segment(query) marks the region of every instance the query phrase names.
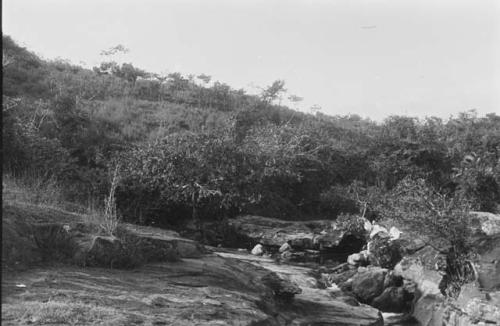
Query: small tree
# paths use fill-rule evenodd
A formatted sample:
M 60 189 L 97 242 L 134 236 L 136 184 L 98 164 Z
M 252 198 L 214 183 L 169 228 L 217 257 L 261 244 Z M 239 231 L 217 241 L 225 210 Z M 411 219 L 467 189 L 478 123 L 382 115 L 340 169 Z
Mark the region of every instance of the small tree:
M 286 92 L 287 91 L 284 86 L 285 86 L 285 81 L 283 80 L 276 80 L 269 86 L 263 89 L 261 95 L 261 99 L 265 102 L 269 104 L 270 104 L 277 99 L 281 99 L 282 94 Z

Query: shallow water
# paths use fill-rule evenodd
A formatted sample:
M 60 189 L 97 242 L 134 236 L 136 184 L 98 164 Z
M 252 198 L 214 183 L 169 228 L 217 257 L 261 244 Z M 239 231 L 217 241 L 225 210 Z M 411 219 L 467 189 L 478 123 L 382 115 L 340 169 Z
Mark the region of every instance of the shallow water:
M 215 253 L 223 257 L 232 258 L 244 261 L 249 262 L 277 273 L 288 278 L 298 284 L 301 288 L 320 289 L 321 287 L 316 276 L 319 275 L 318 270 L 322 269 L 325 270 L 337 266 L 342 262 L 333 260 L 339 256 L 325 255 L 321 261 L 318 256 L 305 256 L 304 259 L 294 259 L 284 262 L 277 261 L 274 257 L 279 256 L 275 254 L 266 256 L 256 256 L 252 255 L 245 250 L 239 250 L 223 248 L 217 248 Z M 397 326 L 419 326 L 420 324 L 412 318 L 408 318 L 405 314 L 395 313 L 382 313 L 384 320 L 384 325 Z M 331 297 L 330 289 L 325 289 L 323 293 Z M 327 257 L 330 259 L 325 259 Z

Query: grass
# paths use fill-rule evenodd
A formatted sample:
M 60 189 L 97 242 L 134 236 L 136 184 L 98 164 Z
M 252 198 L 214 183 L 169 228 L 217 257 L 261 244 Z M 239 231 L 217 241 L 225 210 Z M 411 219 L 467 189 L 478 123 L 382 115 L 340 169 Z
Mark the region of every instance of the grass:
M 44 206 L 53 207 L 59 207 L 64 206 L 64 202 L 61 188 L 53 177 L 45 179 L 35 172 L 27 173 L 22 176 L 15 177 L 10 174 L 3 174 L 2 179 L 2 189 L 3 201 L 11 201 L 27 203 Z
M 109 194 L 104 200 L 104 207 L 102 208 L 96 206 L 94 201 L 90 202 L 85 217 L 86 222 L 91 224 L 98 225 L 102 232 L 106 235 L 111 236 L 115 236 L 118 227 L 120 223 L 120 220 L 117 213 L 116 204 L 115 194 L 119 179 L 119 165 L 117 165 L 114 172 Z
M 119 219 L 117 215 L 115 193 L 119 178 L 119 165 L 116 165 L 111 185 L 109 196 L 105 200 L 105 206 L 104 211 L 103 218 L 100 225 L 103 230 L 110 236 L 114 236 L 117 228 L 119 224 Z
M 100 307 L 96 305 L 88 304 L 81 302 L 74 302 L 54 301 L 50 300 L 46 302 L 30 301 L 14 304 L 2 304 L 2 323 L 8 325 L 65 325 L 100 324 L 115 324 L 120 322 L 117 319 L 117 312 L 113 309 Z
M 115 193 L 119 178 L 119 167 L 117 166 L 114 173 L 109 194 L 104 200 L 104 205 L 98 205 L 95 199 L 89 200 L 86 206 L 80 203 L 75 203 L 65 200 L 64 195 L 64 191 L 55 178 L 44 178 L 36 172 L 26 173 L 21 176 L 14 176 L 8 173 L 4 173 L 2 177 L 2 208 L 12 202 L 17 203 L 43 207 L 79 214 L 85 222 L 93 225 L 97 225 L 104 235 L 114 236 L 119 225 L 120 221 L 117 214 L 115 197 Z

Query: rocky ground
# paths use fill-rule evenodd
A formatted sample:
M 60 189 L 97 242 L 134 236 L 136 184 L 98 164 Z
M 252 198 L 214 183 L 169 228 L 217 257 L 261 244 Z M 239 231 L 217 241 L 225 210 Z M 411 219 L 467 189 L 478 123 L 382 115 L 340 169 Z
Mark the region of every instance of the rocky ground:
M 54 209 L 10 203 L 3 206 L 2 287 L 2 322 L 7 325 L 94 325 L 98 324 L 119 325 L 369 325 L 383 325 L 382 315 L 374 308 L 353 303 L 319 288 L 314 278 L 306 276 L 309 270 L 277 268 L 274 261 L 260 262 L 251 261 L 249 254 L 233 255 L 211 252 L 193 241 L 182 238 L 175 232 L 123 224 L 116 236 L 104 236 L 77 215 Z
M 229 222 L 237 233 L 241 233 L 257 243 L 251 253 L 258 255 L 271 253 L 281 261 L 292 261 L 299 253 L 310 250 L 318 250 L 320 254 L 326 252 L 348 253 L 347 262 L 333 268 L 322 266 L 316 270 L 317 279 L 326 287 L 339 289 L 343 296 L 372 306 L 383 312 L 402 313 L 411 318 L 406 323 L 416 322 L 424 326 L 439 325 L 494 325 L 500 323 L 500 216 L 488 213 L 475 212 L 471 215 L 474 238 L 473 243 L 477 256 L 464 267 L 464 275 L 470 282 L 457 289 L 454 283 L 448 280 L 447 257 L 450 249 L 446 242 L 430 238 L 417 234 L 394 221 L 382 221 L 377 225 L 365 220 L 357 224 L 364 227 L 346 230 L 332 221 L 285 222 L 266 218 L 245 216 Z M 364 244 L 359 252 L 344 244 L 346 238 L 361 240 Z
M 232 234 L 251 247 L 237 250 L 203 246 L 172 231 L 122 224 L 114 236 L 105 235 L 80 215 L 59 210 L 17 203 L 3 204 L 2 231 L 2 323 L 9 325 L 84 325 L 97 324 L 120 325 L 384 325 L 495 325 L 500 319 L 499 247 L 498 216 L 476 213 L 474 225 L 479 232 L 475 243 L 479 255 L 472 265 L 473 277 L 453 300 L 443 294 L 447 247 L 430 239 L 423 238 L 402 227 L 388 224 L 373 225 L 365 220 L 358 224 L 361 228 L 343 229 L 331 221 L 288 222 L 267 218 L 246 216 L 229 222 Z M 326 255 L 327 259 L 320 264 L 317 258 Z

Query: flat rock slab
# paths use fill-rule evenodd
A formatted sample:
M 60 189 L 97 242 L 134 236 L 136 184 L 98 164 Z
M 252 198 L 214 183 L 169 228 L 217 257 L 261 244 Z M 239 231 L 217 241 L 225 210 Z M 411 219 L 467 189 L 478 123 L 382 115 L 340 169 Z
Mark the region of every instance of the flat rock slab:
M 114 270 L 98 268 L 54 267 L 39 269 L 13 274 L 4 274 L 2 281 L 2 325 L 13 325 L 70 324 L 74 322 L 81 325 L 101 324 L 124 325 L 248 325 L 253 323 L 265 325 L 273 325 L 273 319 L 258 307 L 261 294 L 267 290 L 255 280 L 256 276 L 247 265 L 214 257 L 200 259 L 189 259 L 175 263 L 162 263 L 144 266 L 134 270 Z M 22 283 L 25 287 L 16 287 Z
M 350 306 L 315 291 L 299 295 L 288 305 L 281 306 L 274 304 L 269 286 L 263 285 L 262 278 L 271 271 L 240 260 L 209 255 L 198 259 L 186 259 L 178 262 L 149 264 L 133 270 L 114 270 L 99 268 L 81 268 L 66 266 L 38 268 L 18 273 L 4 273 L 2 280 L 2 324 L 7 325 L 75 324 L 83 325 L 98 324 L 129 325 L 353 325 L 383 325 L 383 321 L 377 310 L 368 307 L 364 308 Z
M 318 249 L 320 245 L 320 239 L 324 238 L 324 234 L 333 229 L 334 222 L 325 220 L 309 221 L 285 221 L 277 219 L 258 216 L 247 215 L 238 217 L 229 221 L 229 225 L 234 228 L 236 232 L 249 238 L 256 243 L 260 243 L 266 246 L 275 247 L 279 247 L 288 242 L 292 247 L 300 249 Z M 329 240 L 331 242 L 340 241 L 342 234 L 335 234 L 335 241 Z
M 176 252 L 176 255 L 181 258 L 198 258 L 208 251 L 203 246 L 195 241 L 183 238 L 175 231 L 144 226 L 140 226 L 131 224 L 122 224 L 123 232 L 124 236 L 133 241 L 146 242 L 152 247 L 164 244 L 172 245 Z

